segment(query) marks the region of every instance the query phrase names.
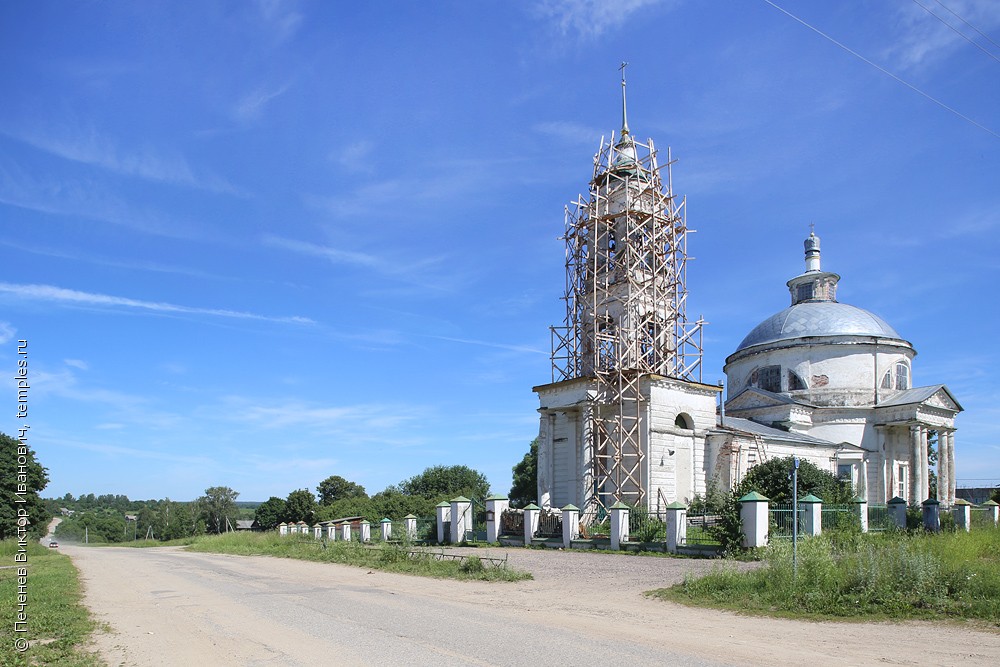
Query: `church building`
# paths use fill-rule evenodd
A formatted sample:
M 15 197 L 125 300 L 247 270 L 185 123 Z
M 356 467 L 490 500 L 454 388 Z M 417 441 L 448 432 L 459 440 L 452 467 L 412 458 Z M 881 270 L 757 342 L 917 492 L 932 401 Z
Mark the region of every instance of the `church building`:
M 547 509 L 574 504 L 586 515 L 603 512 L 618 502 L 654 510 L 674 501 L 688 503 L 713 483 L 723 491 L 737 485 L 751 467 L 772 457 L 798 456 L 846 480 L 871 503 L 884 503 L 897 495 L 913 505 L 931 496 L 931 469 L 939 480 L 934 496 L 946 506 L 955 500 L 954 422 L 961 406 L 944 385 L 913 386 L 915 348 L 878 315 L 835 300 L 839 275 L 821 269 L 820 239 L 812 232 L 805 242 L 805 271 L 787 282 L 792 305 L 755 326 L 725 361 L 728 400 L 720 401 L 722 387 L 702 383 L 702 321 L 687 318 L 687 246 L 686 201 L 673 193 L 670 150 L 662 167 L 652 140 L 641 144 L 628 128 L 624 78 L 622 79 L 622 131 L 600 146 L 588 192 L 567 209 L 564 239 L 566 243 L 565 321 L 552 329 L 552 381 L 534 388 L 539 398 L 538 504 Z M 936 467 L 928 459 L 929 444 L 938 452 Z

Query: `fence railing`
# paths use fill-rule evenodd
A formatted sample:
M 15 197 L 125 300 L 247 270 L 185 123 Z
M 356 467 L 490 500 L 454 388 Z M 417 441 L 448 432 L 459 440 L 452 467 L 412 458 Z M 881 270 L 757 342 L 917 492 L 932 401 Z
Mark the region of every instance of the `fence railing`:
M 993 512 L 991 507 L 972 507 L 970 510 L 970 524 L 974 527 L 996 527 L 993 518 Z
M 665 514 L 650 512 L 640 509 L 634 509 L 629 512 L 629 541 L 650 543 L 664 541 L 666 537 L 666 531 Z
M 501 515 L 500 535 L 523 536 L 524 532 L 524 514 L 522 510 L 518 509 L 507 509 Z
M 869 504 L 867 509 L 868 513 L 868 531 L 873 533 L 878 532 L 885 532 L 893 529 L 895 525 L 889 513 L 887 504 Z
M 795 518 L 795 511 L 791 503 L 783 504 L 771 504 L 769 507 L 769 535 L 771 539 L 779 539 L 792 538 Z M 803 509 L 801 504 L 798 509 L 799 517 L 799 528 L 801 531 Z
M 542 510 L 539 514 L 538 526 L 536 534 L 540 537 L 562 537 L 562 517 L 561 512 Z
M 853 504 L 839 505 L 829 505 L 823 504 L 821 507 L 821 527 L 823 531 L 834 530 L 860 529 L 860 521 L 858 514 L 857 506 Z
M 707 512 L 699 512 L 694 514 L 690 513 L 687 516 L 686 541 L 687 545 L 722 545 L 714 534 L 714 530 L 722 523 L 722 517 L 717 514 L 711 514 Z

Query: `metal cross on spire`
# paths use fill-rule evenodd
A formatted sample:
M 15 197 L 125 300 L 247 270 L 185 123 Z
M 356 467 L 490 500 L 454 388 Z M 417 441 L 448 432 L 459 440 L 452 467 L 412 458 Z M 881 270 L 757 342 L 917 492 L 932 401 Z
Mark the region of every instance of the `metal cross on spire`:
M 623 61 L 620 66 L 622 78 L 621 82 L 622 88 L 623 123 L 622 126 L 622 135 L 624 136 L 629 134 L 629 130 L 627 122 L 626 90 L 626 81 L 625 70 L 628 66 L 628 62 Z

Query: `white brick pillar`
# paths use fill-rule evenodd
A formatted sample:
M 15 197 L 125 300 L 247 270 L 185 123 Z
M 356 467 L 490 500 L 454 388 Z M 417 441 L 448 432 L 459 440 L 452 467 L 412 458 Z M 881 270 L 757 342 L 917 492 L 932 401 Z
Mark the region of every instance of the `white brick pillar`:
M 279 535 L 284 536 L 288 536 L 288 524 L 284 522 L 279 524 L 278 529 Z
M 460 496 L 451 500 L 451 524 L 450 537 L 452 544 L 458 544 L 466 542 L 467 532 L 473 530 L 472 509 L 472 505 L 471 501 L 463 496 Z
M 447 526 L 448 530 L 446 531 L 446 523 L 450 524 L 451 520 L 451 504 L 445 501 L 441 501 L 436 507 L 437 542 L 442 545 L 450 536 L 450 525 Z
M 611 550 L 619 550 L 622 543 L 629 541 L 629 519 L 630 509 L 624 502 L 619 501 L 610 507 L 611 520 L 610 518 L 611 546 Z
M 411 513 L 405 516 L 403 521 L 404 525 L 404 533 L 407 539 L 414 540 L 417 538 L 417 517 Z
M 967 501 L 963 499 L 957 499 L 953 504 L 952 509 L 956 530 L 970 531 L 971 508 L 971 504 Z
M 853 500 L 855 508 L 855 512 L 860 524 L 861 532 L 866 534 L 869 530 L 868 519 L 868 504 L 866 498 L 859 496 Z
M 360 541 L 364 543 L 370 542 L 371 540 L 370 522 L 366 520 L 362 520 L 360 527 Z
M 927 446 L 929 431 L 927 427 L 922 425 L 920 428 L 920 476 L 921 490 L 920 501 L 930 498 L 929 473 L 929 466 Z
M 1000 504 L 999 504 L 992 500 L 990 500 L 982 504 L 989 509 L 989 515 L 993 522 L 994 526 L 1000 525 Z
M 803 517 L 802 534 L 810 536 L 814 536 L 822 534 L 822 500 L 811 494 L 797 500 L 802 507 Z
M 744 547 L 753 548 L 766 546 L 768 538 L 769 499 L 758 493 L 752 491 L 739 499 L 742 524 L 743 539 L 742 543 Z
M 392 521 L 388 518 L 383 518 L 380 523 L 381 527 L 381 537 L 382 541 L 388 541 L 391 539 L 392 531 Z
M 573 540 L 579 538 L 579 508 L 571 504 L 562 508 L 562 534 L 564 548 L 571 548 Z
M 313 534 L 315 539 L 322 539 L 323 533 L 323 527 L 319 524 L 313 525 Z
M 913 505 L 919 504 L 925 499 L 921 497 L 920 469 L 921 453 L 921 428 L 917 425 L 911 425 L 909 428 L 910 435 L 909 478 L 909 493 L 908 504 Z
M 956 482 L 955 455 L 954 431 L 947 432 L 948 444 L 948 495 L 947 504 L 951 504 L 955 500 Z
M 500 535 L 501 527 L 502 515 L 509 507 L 509 500 L 506 496 L 494 495 L 487 498 L 485 502 L 486 512 L 487 542 L 492 543 L 497 542 Z
M 938 476 L 937 491 L 937 499 L 945 506 L 949 505 L 948 492 L 948 488 L 950 476 L 948 464 L 948 432 L 939 429 L 938 434 L 938 455 L 937 472 Z
M 326 536 L 329 541 L 336 541 L 336 525 L 332 523 L 328 523 L 326 527 L 326 531 L 327 535 Z
M 686 545 L 687 514 L 687 507 L 683 504 L 676 501 L 665 506 L 666 546 L 667 551 L 673 553 L 677 553 L 679 547 Z
M 530 546 L 538 527 L 540 508 L 536 505 L 532 503 L 525 507 L 523 511 L 524 519 L 524 546 Z
M 898 496 L 888 501 L 887 506 L 888 513 L 891 519 L 897 528 L 906 529 L 906 513 L 907 505 L 905 499 Z
M 341 540 L 346 541 L 351 541 L 351 523 L 345 521 L 340 524 Z
M 940 532 L 940 518 L 939 513 L 940 505 L 937 500 L 928 498 L 921 503 L 923 523 L 925 529 L 934 532 Z

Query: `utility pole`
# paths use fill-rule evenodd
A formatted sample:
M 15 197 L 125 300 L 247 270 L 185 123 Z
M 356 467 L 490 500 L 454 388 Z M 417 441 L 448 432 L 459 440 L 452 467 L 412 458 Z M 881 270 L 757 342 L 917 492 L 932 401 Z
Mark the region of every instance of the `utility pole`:
M 798 511 L 797 484 L 797 476 L 800 460 L 796 457 L 794 460 L 794 464 L 792 476 L 793 496 L 793 578 L 797 578 L 797 552 L 798 522 L 799 518 Z

